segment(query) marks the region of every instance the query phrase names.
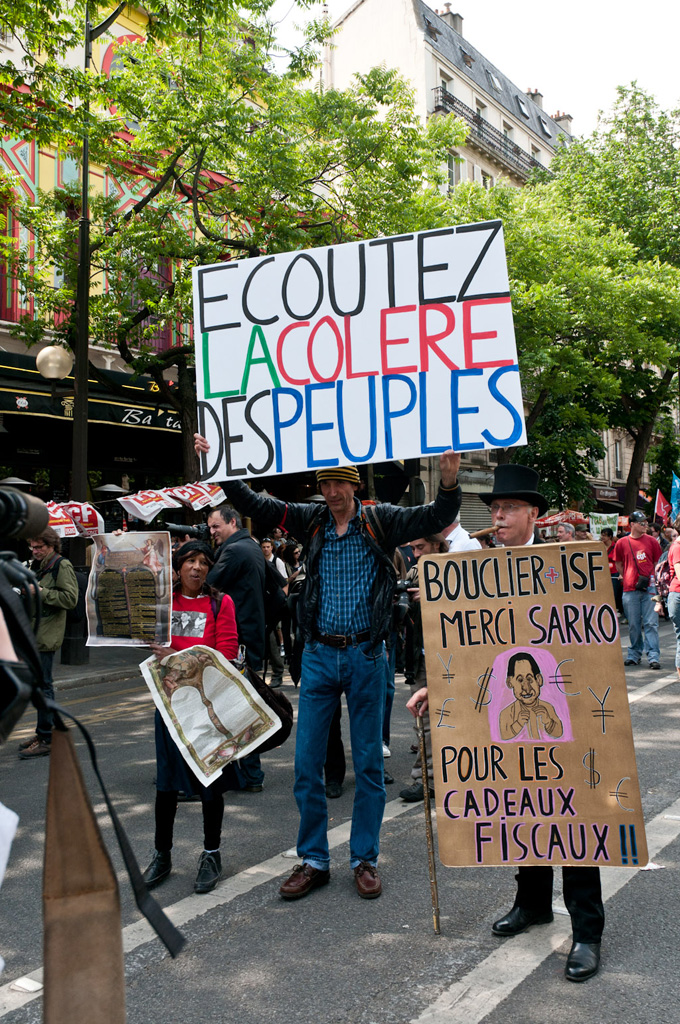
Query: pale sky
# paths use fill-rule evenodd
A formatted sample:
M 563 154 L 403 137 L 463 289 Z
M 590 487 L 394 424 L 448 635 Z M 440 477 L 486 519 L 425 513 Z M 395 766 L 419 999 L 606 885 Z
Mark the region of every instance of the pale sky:
M 463 36 L 522 90 L 537 89 L 543 94 L 545 111 L 552 116 L 558 110 L 572 115 L 574 135 L 588 134 L 595 128 L 599 109 L 608 110 L 614 103 L 617 85 L 627 85 L 634 79 L 667 110 L 680 106 L 680 0 L 659 0 L 648 4 L 622 0 L 571 0 L 570 4 L 546 0 L 541 3 L 512 3 L 506 0 L 454 0 L 450 9 L 463 15 Z M 284 42 L 292 38 L 292 24 L 304 20 L 304 13 L 293 9 L 292 0 L 276 0 L 274 15 L 282 19 L 280 37 Z M 332 23 L 352 5 L 351 0 L 327 0 Z M 431 0 L 430 7 L 444 10 L 443 0 Z M 386 18 L 390 16 L 390 0 L 383 0 Z

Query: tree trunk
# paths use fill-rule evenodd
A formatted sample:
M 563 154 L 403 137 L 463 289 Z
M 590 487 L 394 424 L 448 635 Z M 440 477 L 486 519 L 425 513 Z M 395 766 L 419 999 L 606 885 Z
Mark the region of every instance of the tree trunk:
M 640 428 L 637 433 L 630 467 L 627 479 L 625 492 L 623 514 L 628 515 L 637 508 L 637 499 L 640 488 L 642 473 L 646 456 L 651 443 L 655 420 L 652 420 Z
M 197 416 L 196 393 L 192 370 L 186 364 L 184 360 L 179 360 L 177 365 L 178 377 L 178 388 L 181 404 L 181 410 L 180 414 L 182 433 L 183 479 L 184 483 L 192 483 L 199 479 L 200 471 L 199 460 L 194 449 L 194 433 L 198 431 Z

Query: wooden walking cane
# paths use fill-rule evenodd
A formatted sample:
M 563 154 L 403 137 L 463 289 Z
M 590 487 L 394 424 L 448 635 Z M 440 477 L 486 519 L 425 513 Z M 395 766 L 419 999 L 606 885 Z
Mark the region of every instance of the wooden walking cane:
M 429 872 L 433 917 L 433 925 L 435 934 L 440 935 L 440 917 L 434 848 L 431 807 L 427 758 L 424 727 L 422 718 L 419 714 L 416 718 L 416 729 L 419 743 L 424 799 L 424 803 Z

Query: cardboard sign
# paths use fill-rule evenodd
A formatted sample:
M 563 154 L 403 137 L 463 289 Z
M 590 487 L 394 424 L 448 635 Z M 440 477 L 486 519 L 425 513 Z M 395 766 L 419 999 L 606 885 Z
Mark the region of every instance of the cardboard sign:
M 647 850 L 616 612 L 607 556 L 601 543 L 552 544 L 421 557 L 419 573 L 428 683 L 440 857 L 444 864 L 454 866 L 523 865 L 638 866 L 647 863 Z
M 453 447 L 457 452 L 526 444 L 522 400 L 501 221 L 494 221 L 194 268 L 194 298 L 199 430 L 211 443 L 211 452 L 202 458 L 202 478 L 222 480 L 433 455 Z

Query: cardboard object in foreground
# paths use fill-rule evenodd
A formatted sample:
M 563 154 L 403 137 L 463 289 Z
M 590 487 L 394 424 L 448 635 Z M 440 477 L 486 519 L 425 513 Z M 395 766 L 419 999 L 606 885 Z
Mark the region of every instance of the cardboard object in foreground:
M 448 866 L 549 865 L 641 866 L 648 858 L 619 633 L 607 557 L 601 544 L 542 545 L 422 557 L 420 564 L 420 585 L 428 683 L 440 859 Z

